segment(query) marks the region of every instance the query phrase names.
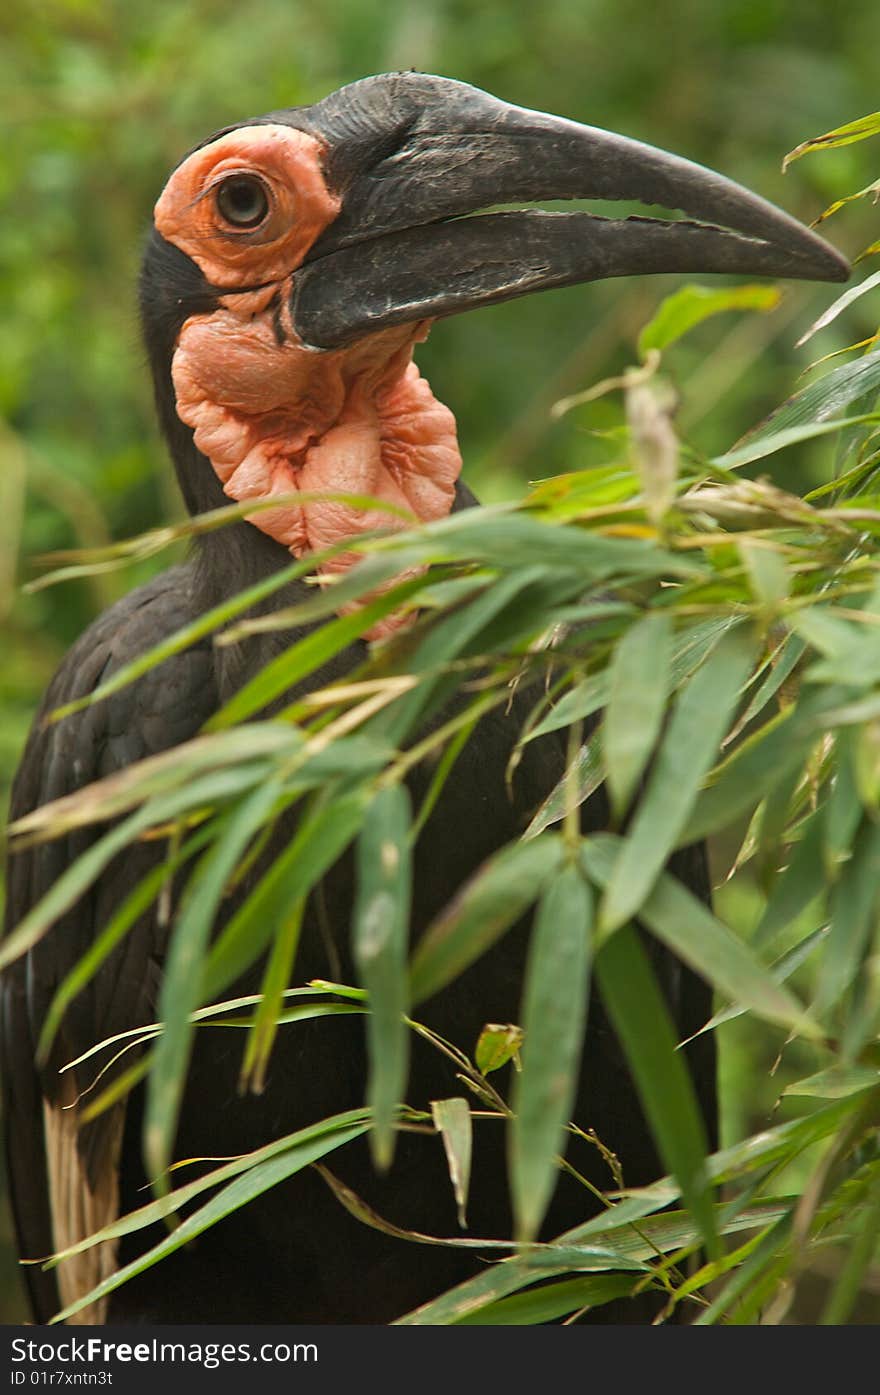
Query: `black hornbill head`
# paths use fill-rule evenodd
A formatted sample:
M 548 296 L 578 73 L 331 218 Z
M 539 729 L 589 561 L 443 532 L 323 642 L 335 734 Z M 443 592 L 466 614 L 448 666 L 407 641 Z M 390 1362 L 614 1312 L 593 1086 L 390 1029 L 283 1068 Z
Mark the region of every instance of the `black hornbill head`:
M 845 260 L 811 231 L 749 191 L 701 166 L 630 139 L 506 103 L 460 82 L 415 72 L 365 78 L 308 107 L 278 111 L 220 131 L 190 153 L 172 174 L 158 202 L 142 280 L 142 310 L 161 411 L 188 504 L 194 509 L 222 502 L 222 493 L 241 501 L 328 487 L 390 500 L 425 520 L 449 511 L 460 464 L 453 421 L 411 365 L 412 348 L 434 319 L 552 287 L 636 273 L 725 273 L 837 281 L 849 274 Z M 376 521 L 338 504 L 262 511 L 252 520 L 295 554 L 354 534 Z M 510 211 L 474 215 L 494 205 L 563 198 L 633 200 L 685 213 L 687 220 L 609 219 L 584 212 Z

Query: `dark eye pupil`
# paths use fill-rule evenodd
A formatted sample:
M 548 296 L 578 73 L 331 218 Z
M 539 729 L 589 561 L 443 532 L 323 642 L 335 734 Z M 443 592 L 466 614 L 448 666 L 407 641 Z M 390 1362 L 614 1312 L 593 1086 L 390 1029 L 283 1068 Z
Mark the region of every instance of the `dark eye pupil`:
M 217 207 L 222 217 L 228 222 L 239 227 L 253 227 L 262 222 L 268 211 L 268 199 L 262 183 L 256 178 L 245 176 L 235 176 L 222 183 L 217 194 Z

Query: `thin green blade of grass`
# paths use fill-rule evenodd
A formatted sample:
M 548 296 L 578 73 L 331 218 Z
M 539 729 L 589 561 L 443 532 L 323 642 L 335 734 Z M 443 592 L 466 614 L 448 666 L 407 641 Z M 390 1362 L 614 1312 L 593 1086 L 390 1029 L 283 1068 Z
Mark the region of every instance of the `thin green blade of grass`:
M 175 1214 L 197 1196 L 302 1143 L 353 1127 L 365 1129 L 369 1126 L 369 1111 L 362 1108 L 344 1112 L 277 1139 L 253 1151 L 231 1158 L 197 1178 L 174 1189 L 110 1223 L 74 1244 L 39 1262 L 48 1270 L 69 1258 L 110 1240 L 115 1240 L 152 1226 Z
M 37 1047 L 37 1059 L 44 1062 L 67 1007 L 87 985 L 110 953 L 142 915 L 148 911 L 172 875 L 209 841 L 214 834 L 210 826 L 205 826 L 175 852 L 171 852 L 160 864 L 145 875 L 122 903 L 57 989 L 43 1023 Z
M 67 868 L 0 946 L 0 969 L 32 948 L 62 915 L 73 906 L 93 884 L 114 858 L 129 844 L 152 827 L 177 819 L 191 809 L 239 794 L 252 787 L 259 776 L 250 768 L 246 771 L 216 772 L 185 788 L 151 800 L 101 837 Z
M 281 787 L 277 777 L 258 788 L 227 814 L 217 840 L 202 856 L 187 884 L 165 962 L 158 1007 L 165 1028 L 155 1047 L 155 1060 L 148 1084 L 144 1123 L 144 1154 L 154 1188 L 167 1189 L 167 1172 L 185 1086 L 193 1032 L 191 1014 L 201 1004 L 200 989 L 203 962 L 216 913 L 228 882 L 252 838 L 272 812 Z
M 600 727 L 576 753 L 574 762 L 544 801 L 534 816 L 523 836 L 526 841 L 544 834 L 547 828 L 562 820 L 570 807 L 581 807 L 603 784 L 605 775 L 602 754 Z
M 831 896 L 830 929 L 819 969 L 814 1009 L 818 1015 L 823 1016 L 842 1003 L 847 991 L 860 970 L 876 920 L 877 893 L 880 882 L 880 827 L 866 820 L 855 839 L 850 859 L 845 865 Z
M 473 1143 L 473 1133 L 471 1111 L 467 1100 L 460 1097 L 431 1101 L 431 1110 L 434 1124 L 442 1139 L 450 1178 L 455 1198 L 459 1225 L 462 1229 L 466 1229 L 466 1211 L 470 1180 Z
M 521 1072 L 515 1075 L 512 1102 L 514 1114 L 509 1133 L 509 1168 L 517 1237 L 529 1241 L 536 1236 L 552 1196 L 580 1070 L 589 995 L 593 893 L 578 869 L 569 863 L 543 894 L 537 911 L 526 968 L 522 1015 L 525 1045 Z
M 171 794 L 182 787 L 190 787 L 195 780 L 231 771 L 236 766 L 243 770 L 253 769 L 255 780 L 267 771 L 272 760 L 295 752 L 305 744 L 301 733 L 281 723 L 265 722 L 208 737 L 200 737 L 125 767 L 70 794 L 43 805 L 13 823 L 9 828 L 13 837 L 36 841 L 56 837 L 82 827 L 116 818 L 156 796 Z
M 465 1316 L 455 1325 L 468 1326 L 515 1326 L 544 1324 L 578 1311 L 600 1307 L 614 1300 L 628 1296 L 641 1281 L 639 1276 L 608 1274 L 571 1279 L 545 1285 L 492 1302 Z
M 662 873 L 640 911 L 640 921 L 677 956 L 726 996 L 741 1004 L 760 1017 L 814 1038 L 821 1038 L 822 1033 L 795 995 L 779 983 L 750 947 L 713 914 L 711 910 L 670 873 Z M 619 841 L 612 835 L 599 835 L 585 842 L 581 856 L 588 874 L 600 885 L 607 883 L 616 868 L 615 847 Z
M 289 844 L 273 862 L 248 898 L 226 924 L 207 954 L 200 989 L 200 1000 L 210 1000 L 247 969 L 263 950 L 271 938 L 274 926 L 292 905 L 305 897 L 343 853 L 362 825 L 369 796 L 363 787 L 349 794 L 325 799 L 301 822 Z
M 402 744 L 419 720 L 424 719 L 426 710 L 438 686 L 443 680 L 441 670 L 479 644 L 487 650 L 491 648 L 486 636 L 487 627 L 516 602 L 545 574 L 540 567 L 525 567 L 514 573 L 500 577 L 459 610 L 440 618 L 429 630 L 408 659 L 409 672 L 427 675 L 426 680 L 374 720 L 372 725 L 383 738 L 395 744 Z M 453 675 L 445 677 L 444 688 L 455 690 L 460 680 Z
M 595 969 L 602 998 L 624 1048 L 644 1111 L 662 1156 L 681 1187 L 682 1195 L 712 1259 L 720 1253 L 706 1167 L 707 1141 L 694 1090 L 684 1057 L 677 1050 L 677 1043 L 663 999 L 636 933 L 629 926 L 619 929 L 597 952 Z
M 391 1163 L 394 1149 L 394 1121 L 397 1103 L 404 1097 L 409 1067 L 409 1032 L 404 1019 L 409 1007 L 407 955 L 412 884 L 411 812 L 408 790 L 401 784 L 392 784 L 378 791 L 368 808 L 357 846 L 357 891 L 353 916 L 353 952 L 360 979 L 368 994 L 370 1011 L 367 1021 L 368 1076 L 367 1101 L 372 1110 L 374 1125 L 371 1135 L 371 1148 L 375 1164 L 384 1171 Z
M 183 651 L 223 626 L 251 607 L 260 603 L 287 585 L 314 570 L 318 560 L 314 555 L 273 573 L 259 582 L 200 615 L 196 620 L 182 627 L 133 661 L 119 668 L 105 681 L 100 684 L 86 697 L 58 708 L 51 714 L 56 721 L 118 692 L 169 658 Z
M 554 1242 L 504 1260 L 398 1319 L 396 1325 L 446 1325 L 462 1323 L 488 1311 L 490 1304 L 498 1303 L 539 1280 L 577 1271 L 582 1251 L 566 1243 L 574 1231 Z M 628 1281 L 643 1284 L 648 1272 L 647 1261 L 656 1261 L 658 1256 L 696 1247 L 701 1243 L 701 1231 L 688 1213 L 681 1211 L 642 1219 L 637 1229 L 630 1225 L 621 1228 L 615 1238 L 617 1246 L 603 1251 L 583 1251 L 583 1264 L 591 1263 L 597 1270 L 611 1269 L 616 1255 L 621 1269 L 640 1270 L 639 1277 Z M 724 1203 L 713 1207 L 719 1234 L 730 1234 L 764 1225 L 791 1205 L 790 1201 L 762 1203 L 728 1220 L 724 1219 Z M 596 1260 L 588 1259 L 593 1252 Z
M 509 844 L 480 869 L 428 929 L 418 945 L 412 959 L 410 987 L 412 1002 L 418 1002 L 430 997 L 457 976 L 496 941 L 539 897 L 543 888 L 559 869 L 562 859 L 562 844 L 559 836 L 546 834 L 532 841 Z
M 865 1274 L 874 1261 L 880 1241 L 880 1178 L 871 1197 L 855 1219 L 859 1222 L 853 1226 L 854 1238 L 820 1318 L 821 1325 L 839 1325 L 848 1322 L 860 1294 Z
M 239 1082 L 240 1091 L 250 1090 L 259 1094 L 264 1090 L 267 1067 L 279 1025 L 284 993 L 288 986 L 299 942 L 305 906 L 304 897 L 291 901 L 281 917 L 274 934 L 274 938 L 261 988 L 261 999 L 249 1030 Z
M 277 655 L 235 693 L 206 724 L 206 731 L 217 731 L 244 721 L 287 692 L 300 681 L 320 668 L 359 638 L 363 632 L 398 608 L 427 584 L 426 576 L 419 576 L 400 583 L 352 613 L 341 616 L 315 629 Z
M 723 636 L 714 650 L 679 696 L 649 779 L 646 791 L 636 810 L 631 827 L 606 890 L 600 914 L 600 924 L 608 930 L 622 924 L 637 912 L 670 854 L 693 807 L 704 776 L 714 762 L 755 656 L 751 636 L 738 629 Z
M 608 702 L 604 718 L 602 745 L 613 811 L 619 819 L 629 806 L 659 735 L 669 692 L 672 649 L 672 624 L 670 615 L 658 613 L 647 615 L 630 627 L 616 647 L 610 666 Z
M 295 1174 L 315 1161 L 363 1134 L 369 1126 L 365 1123 L 341 1129 L 300 1144 L 290 1146 L 280 1155 L 253 1166 L 243 1175 L 235 1178 L 204 1205 L 181 1221 L 174 1231 L 144 1254 L 115 1272 L 88 1293 L 54 1316 L 52 1324 L 64 1322 L 85 1307 L 101 1300 L 130 1279 L 142 1273 L 195 1238 L 233 1212 Z

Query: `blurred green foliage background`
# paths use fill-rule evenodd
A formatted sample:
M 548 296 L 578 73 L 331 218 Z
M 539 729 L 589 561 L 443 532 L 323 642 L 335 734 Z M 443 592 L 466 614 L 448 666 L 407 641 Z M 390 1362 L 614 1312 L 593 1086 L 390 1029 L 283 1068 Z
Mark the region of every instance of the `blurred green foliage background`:
M 32 594 L 22 592 L 40 553 L 123 537 L 180 515 L 181 507 L 153 418 L 135 307 L 134 280 L 152 205 L 171 166 L 211 129 L 269 109 L 312 102 L 339 85 L 370 73 L 412 67 L 464 79 L 511 100 L 626 133 L 712 165 L 807 220 L 877 175 L 871 142 L 812 158 L 781 175 L 781 157 L 804 138 L 876 109 L 880 8 L 869 0 L 677 0 L 666 6 L 626 0 L 281 0 L 9 0 L 0 19 L 3 140 L 0 155 L 2 317 L 0 330 L 0 799 L 13 773 L 37 699 L 65 648 L 98 610 L 147 575 L 149 564 Z M 603 461 L 609 448 L 597 432 L 617 425 L 614 399 L 551 422 L 551 402 L 634 361 L 636 333 L 671 282 L 654 278 L 556 292 L 440 325 L 419 356 L 436 394 L 457 412 L 467 479 L 484 498 L 511 497 L 525 481 Z M 793 341 L 836 291 L 791 285 L 773 315 L 712 321 L 674 351 L 682 434 L 709 451 L 725 447 L 787 395 L 809 361 L 874 331 L 869 298 L 798 353 Z M 728 1135 L 755 1126 L 774 1099 L 762 1051 L 745 1048 L 732 1031 L 726 1062 Z M 830 234 L 851 255 L 878 236 L 870 207 L 859 203 Z M 783 455 L 774 477 L 789 488 L 806 489 L 824 446 Z M 5 1221 L 0 1316 L 10 1322 L 22 1316 Z

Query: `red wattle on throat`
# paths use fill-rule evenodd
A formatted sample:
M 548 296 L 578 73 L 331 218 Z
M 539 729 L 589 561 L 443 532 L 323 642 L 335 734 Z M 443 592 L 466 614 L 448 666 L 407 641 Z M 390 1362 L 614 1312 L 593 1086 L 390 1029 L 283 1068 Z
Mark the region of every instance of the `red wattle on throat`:
M 294 492 L 335 492 L 376 498 L 424 523 L 449 514 L 461 463 L 453 414 L 434 397 L 412 360 L 413 344 L 427 335 L 428 324 L 405 326 L 378 334 L 344 350 L 322 353 L 301 345 L 286 314 L 282 317 L 284 343 L 279 344 L 268 301 L 278 295 L 270 290 L 229 297 L 214 313 L 190 318 L 181 331 L 171 367 L 179 417 L 193 429 L 195 444 L 212 465 L 228 497 L 239 502 L 262 501 Z M 399 530 L 410 525 L 396 513 L 359 510 L 342 502 L 331 500 L 259 510 L 247 519 L 298 557 L 377 529 Z M 328 577 L 344 571 L 358 559 L 354 546 L 318 571 Z M 394 613 L 370 629 L 366 637 L 377 639 L 400 627 L 404 617 Z

